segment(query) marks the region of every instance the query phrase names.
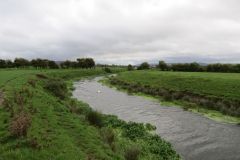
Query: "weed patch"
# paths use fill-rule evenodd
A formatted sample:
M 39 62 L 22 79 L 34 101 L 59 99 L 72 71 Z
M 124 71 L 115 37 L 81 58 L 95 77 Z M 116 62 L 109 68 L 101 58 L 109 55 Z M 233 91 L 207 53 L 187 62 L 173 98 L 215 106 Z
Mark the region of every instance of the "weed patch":
M 124 156 L 126 160 L 138 160 L 139 158 L 139 156 L 141 152 L 139 148 L 135 146 L 133 146 L 129 147 L 125 152 L 125 155 Z
M 29 128 L 31 124 L 31 118 L 29 114 L 22 112 L 15 115 L 15 116 L 11 122 L 10 121 L 10 126 L 9 128 L 11 135 L 18 137 L 24 136 L 26 135 Z
M 103 125 L 103 117 L 99 112 L 91 110 L 91 111 L 88 112 L 86 116 L 86 118 L 90 124 L 98 127 L 102 127 Z
M 51 79 L 47 81 L 44 88 L 51 92 L 52 94 L 61 99 L 62 99 L 66 98 L 68 90 L 67 91 L 67 86 L 65 82 L 63 80 L 57 79 Z

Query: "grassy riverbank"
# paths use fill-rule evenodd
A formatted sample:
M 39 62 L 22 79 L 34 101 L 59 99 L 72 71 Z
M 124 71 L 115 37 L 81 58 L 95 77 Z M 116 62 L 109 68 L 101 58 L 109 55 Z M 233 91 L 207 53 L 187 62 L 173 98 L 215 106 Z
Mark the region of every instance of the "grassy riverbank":
M 235 123 L 240 123 L 240 104 L 239 98 L 240 92 L 240 84 L 238 83 L 240 79 L 240 74 L 220 73 L 208 73 L 174 72 L 167 72 L 153 71 L 147 70 L 149 71 L 140 71 L 124 72 L 119 74 L 115 77 L 110 79 L 110 83 L 115 86 L 125 89 L 131 92 L 138 93 L 142 93 L 153 96 L 161 100 L 162 101 L 171 102 L 178 105 L 183 106 L 184 109 L 189 110 L 203 114 L 211 118 L 219 121 Z
M 114 116 L 104 115 L 92 110 L 88 105 L 71 98 L 69 91 L 71 87 L 70 82 L 75 79 L 91 76 L 106 74 L 107 73 L 101 69 L 83 70 L 0 70 L 0 86 L 1 94 L 0 98 L 5 101 L 0 101 L 0 159 L 22 159 L 54 159 L 73 159 L 110 159 L 122 159 L 133 160 L 137 157 L 140 159 L 179 159 L 179 157 L 168 142 L 165 141 L 156 135 L 152 134 L 153 126 L 130 122 L 125 122 L 118 119 Z

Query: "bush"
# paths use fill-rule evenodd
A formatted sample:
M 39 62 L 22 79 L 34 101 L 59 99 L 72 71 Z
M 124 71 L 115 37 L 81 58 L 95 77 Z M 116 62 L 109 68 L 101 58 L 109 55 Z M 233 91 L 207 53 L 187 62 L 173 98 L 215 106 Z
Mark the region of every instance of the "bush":
M 108 67 L 104 68 L 104 71 L 107 73 L 111 73 L 113 72 L 109 69 L 111 68 L 106 68 Z
M 121 127 L 126 124 L 123 120 L 118 119 L 118 117 L 113 115 L 106 115 L 104 118 L 104 125 L 107 126 L 111 127 L 112 128 L 116 128 Z
M 151 125 L 153 124 L 148 123 L 146 124 L 146 128 L 149 132 L 150 131 L 156 130 L 156 126 Z
M 143 62 L 137 69 L 139 70 L 143 70 L 150 69 L 150 65 L 146 62 Z
M 86 116 L 86 117 L 90 124 L 98 127 L 102 127 L 103 125 L 103 120 L 101 119 L 103 119 L 101 114 L 99 112 L 95 111 L 89 111 Z
M 127 70 L 130 71 L 134 70 L 133 66 L 130 64 L 127 66 Z
M 125 151 L 125 155 L 124 156 L 126 160 L 138 160 L 139 158 L 139 156 L 141 152 L 139 148 L 135 146 L 133 146 L 129 148 Z
M 18 137 L 25 136 L 27 133 L 29 126 L 30 128 L 31 123 L 31 119 L 29 114 L 22 112 L 18 114 L 13 118 L 13 119 L 10 124 L 9 130 L 10 130 L 11 135 Z
M 45 89 L 46 89 L 52 93 L 56 96 L 62 99 L 64 99 L 66 96 L 67 90 L 67 86 L 65 82 L 61 80 L 53 79 L 49 80 L 48 80 L 45 85 Z
M 130 138 L 132 140 L 136 140 L 138 138 L 142 138 L 144 137 L 146 133 L 144 125 L 141 123 L 129 122 L 122 127 L 123 129 L 123 136 Z

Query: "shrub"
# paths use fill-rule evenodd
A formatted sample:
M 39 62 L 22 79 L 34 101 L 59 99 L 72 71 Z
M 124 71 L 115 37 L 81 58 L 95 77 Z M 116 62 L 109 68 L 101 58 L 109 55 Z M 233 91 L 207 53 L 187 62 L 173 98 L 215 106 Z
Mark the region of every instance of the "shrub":
M 135 146 L 131 146 L 133 147 L 128 148 L 125 152 L 124 156 L 126 160 L 138 160 L 139 158 L 139 156 L 141 152 L 139 148 Z
M 104 125 L 107 126 L 114 128 L 122 127 L 122 126 L 126 124 L 123 120 L 118 119 L 118 117 L 113 115 L 108 115 L 104 117 Z
M 29 126 L 30 128 L 31 122 L 31 118 L 29 114 L 22 112 L 20 112 L 20 113 L 16 115 L 13 119 L 10 124 L 9 130 L 10 130 L 11 135 L 18 137 L 25 136 L 27 133 Z
M 145 70 L 150 68 L 150 65 L 146 62 L 142 62 L 144 63 L 140 64 L 140 67 L 139 65 L 137 69 L 140 70 Z
M 156 130 L 156 126 L 151 125 L 153 124 L 148 123 L 145 125 L 147 130 L 149 131 Z
M 106 67 L 105 66 L 104 71 L 107 73 L 112 73 L 111 69 Z
M 65 82 L 63 80 L 51 79 L 52 80 L 48 80 L 45 85 L 45 89 L 46 89 L 52 93 L 56 96 L 60 98 L 60 99 L 64 99 L 66 96 L 67 90 L 67 86 Z
M 123 129 L 123 136 L 130 138 L 132 140 L 136 140 L 138 138 L 143 138 L 145 136 L 146 132 L 143 124 L 141 123 L 129 122 L 122 127 Z
M 133 66 L 130 64 L 127 66 L 127 70 L 130 71 L 134 70 Z
M 86 117 L 90 124 L 98 127 L 102 127 L 103 125 L 103 120 L 101 119 L 103 119 L 101 114 L 99 112 L 95 111 L 89 111 L 86 116 Z

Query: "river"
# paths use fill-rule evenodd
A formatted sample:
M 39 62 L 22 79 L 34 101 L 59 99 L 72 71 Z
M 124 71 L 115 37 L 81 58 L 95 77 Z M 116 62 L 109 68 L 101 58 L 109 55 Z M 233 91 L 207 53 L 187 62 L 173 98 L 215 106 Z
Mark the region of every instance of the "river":
M 131 95 L 103 85 L 97 81 L 102 77 L 98 77 L 90 80 L 84 80 L 74 83 L 75 90 L 73 92 L 73 97 L 89 104 L 93 108 L 105 114 L 117 115 L 121 120 L 150 123 L 156 126 L 157 128 L 156 132 L 166 140 L 170 142 L 178 153 L 186 160 L 240 160 L 240 125 L 226 124 L 214 121 L 198 114 L 187 111 L 177 107 L 169 107 L 161 105 L 156 101 L 139 96 Z

